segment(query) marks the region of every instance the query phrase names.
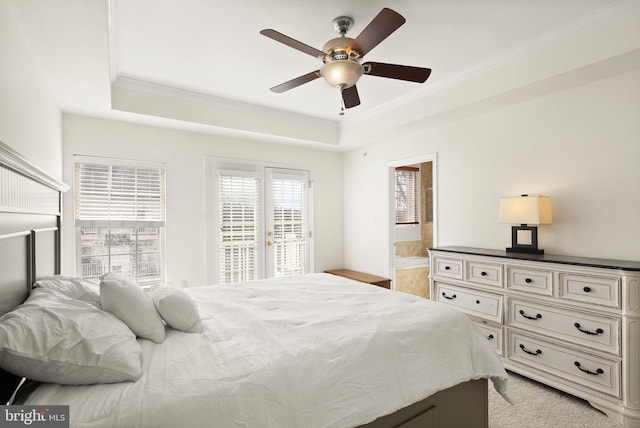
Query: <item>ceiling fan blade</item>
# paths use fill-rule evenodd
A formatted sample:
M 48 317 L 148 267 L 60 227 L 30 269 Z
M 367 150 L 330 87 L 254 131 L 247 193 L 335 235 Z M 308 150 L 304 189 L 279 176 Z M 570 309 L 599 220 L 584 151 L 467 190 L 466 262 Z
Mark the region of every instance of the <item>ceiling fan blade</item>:
M 270 88 L 270 90 L 277 93 L 281 93 L 316 79 L 320 76 L 319 70 L 317 70 L 298 77 L 278 85 Z
M 397 12 L 387 8 L 383 8 L 382 10 L 355 39 L 352 43 L 350 47 L 356 50 L 363 56 L 370 51 L 407 21 Z
M 272 39 L 295 49 L 312 56 L 316 58 L 320 57 L 321 58 L 325 56 L 325 53 L 321 51 L 296 40 L 290 37 L 276 31 L 272 29 L 267 29 L 260 31 L 260 35 L 261 34 Z
M 382 77 L 415 82 L 424 83 L 431 73 L 431 69 L 427 68 L 416 67 L 392 64 L 373 62 L 362 63 L 365 74 Z
M 360 105 L 360 101 L 357 89 L 355 85 L 341 91 L 344 104 L 345 108 L 351 108 Z

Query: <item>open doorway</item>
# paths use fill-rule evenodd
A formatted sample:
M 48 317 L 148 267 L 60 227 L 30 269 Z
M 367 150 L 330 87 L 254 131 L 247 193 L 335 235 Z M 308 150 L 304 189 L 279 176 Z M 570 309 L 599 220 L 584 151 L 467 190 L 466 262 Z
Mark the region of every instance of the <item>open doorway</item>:
M 429 298 L 429 271 L 428 248 L 437 246 L 437 157 L 435 153 L 395 161 L 388 164 L 389 184 L 389 241 L 390 269 L 393 289 Z M 418 187 L 416 194 L 417 206 L 412 209 L 414 185 Z M 406 211 L 417 210 L 416 216 L 406 215 Z M 412 182 L 415 170 L 417 174 L 416 182 Z

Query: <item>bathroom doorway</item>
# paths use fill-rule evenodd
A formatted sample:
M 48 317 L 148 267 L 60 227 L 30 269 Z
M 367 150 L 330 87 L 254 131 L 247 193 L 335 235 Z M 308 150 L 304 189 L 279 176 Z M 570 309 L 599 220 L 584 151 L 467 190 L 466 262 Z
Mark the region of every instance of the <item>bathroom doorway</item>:
M 437 157 L 435 153 L 395 161 L 388 164 L 389 184 L 389 262 L 393 289 L 429 298 L 429 273 L 428 248 L 437 246 Z M 413 178 L 417 170 L 416 184 L 418 188 L 415 196 L 419 201 L 415 210 L 417 217 L 406 217 L 404 211 L 408 205 L 412 205 L 414 197 L 410 194 L 413 190 Z

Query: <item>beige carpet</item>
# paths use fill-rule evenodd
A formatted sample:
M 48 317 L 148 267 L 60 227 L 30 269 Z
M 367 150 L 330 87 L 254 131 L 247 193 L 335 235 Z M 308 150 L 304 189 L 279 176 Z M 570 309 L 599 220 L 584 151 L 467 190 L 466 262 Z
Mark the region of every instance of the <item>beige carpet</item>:
M 551 427 L 576 428 L 619 428 L 623 426 L 615 422 L 599 411 L 590 406 L 587 402 L 513 373 L 509 372 L 510 377 L 509 381 L 512 393 L 516 401 L 515 405 L 510 405 L 496 392 L 489 381 L 489 428 L 510 428 L 519 427 L 526 428 L 530 427 L 541 428 Z

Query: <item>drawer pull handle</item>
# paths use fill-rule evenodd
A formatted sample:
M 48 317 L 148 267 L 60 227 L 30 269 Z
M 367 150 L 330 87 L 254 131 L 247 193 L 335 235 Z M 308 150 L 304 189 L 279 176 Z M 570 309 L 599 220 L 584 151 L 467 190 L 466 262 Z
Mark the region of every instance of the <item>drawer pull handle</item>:
M 588 335 L 598 335 L 604 333 L 604 330 L 600 328 L 597 328 L 594 332 L 581 328 L 581 325 L 578 323 L 574 323 L 574 326 L 581 332 Z
M 525 318 L 530 320 L 534 320 L 541 319 L 542 317 L 542 315 L 538 313 L 535 317 L 530 316 L 525 313 L 524 310 L 520 310 L 519 312 L 521 316 Z
M 596 376 L 604 373 L 604 370 L 600 368 L 598 368 L 595 372 L 585 369 L 582 368 L 580 363 L 577 361 L 574 362 L 574 363 L 577 368 L 583 372 L 588 374 Z
M 527 284 L 531 283 L 534 281 L 530 278 L 526 278 L 525 281 Z
M 455 299 L 457 297 L 456 294 L 454 294 L 450 297 L 451 296 L 447 296 L 445 292 L 442 292 L 442 296 L 446 299 L 451 300 Z
M 494 337 L 491 333 L 487 338 L 489 340 L 495 339 L 494 338 Z
M 483 271 L 479 274 L 481 274 L 481 276 L 486 276 L 487 274 L 487 272 Z
M 589 293 L 591 290 L 591 288 L 587 286 L 586 285 L 583 289 L 583 290 L 585 293 Z
M 536 356 L 541 354 L 543 352 L 539 349 L 538 349 L 534 352 L 527 350 L 524 344 L 520 344 L 519 346 L 522 350 L 524 352 L 530 355 Z
M 445 269 L 446 270 L 450 270 L 451 269 L 450 266 L 445 266 L 444 270 Z
M 480 300 L 476 300 L 475 302 L 476 304 L 480 304 Z

